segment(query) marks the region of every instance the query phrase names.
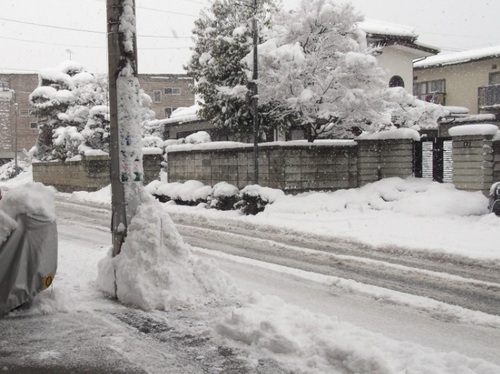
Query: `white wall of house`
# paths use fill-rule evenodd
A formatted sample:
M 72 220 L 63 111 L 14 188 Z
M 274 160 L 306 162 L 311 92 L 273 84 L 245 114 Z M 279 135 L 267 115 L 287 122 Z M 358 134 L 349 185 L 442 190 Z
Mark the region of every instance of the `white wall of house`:
M 421 52 L 404 47 L 395 45 L 390 45 L 383 48 L 382 53 L 376 57 L 380 67 L 385 71 L 386 75 L 385 79 L 388 87 L 391 77 L 396 75 L 400 76 L 404 82 L 404 87 L 409 93 L 413 93 L 413 60 L 421 56 Z
M 500 58 L 492 58 L 492 59 L 435 67 L 418 68 L 413 72 L 417 82 L 423 82 L 444 79 L 446 86 L 446 98 L 445 105 L 450 106 L 460 106 L 468 108 L 470 114 L 479 114 L 478 101 L 478 87 L 489 86 L 489 74 L 500 71 Z

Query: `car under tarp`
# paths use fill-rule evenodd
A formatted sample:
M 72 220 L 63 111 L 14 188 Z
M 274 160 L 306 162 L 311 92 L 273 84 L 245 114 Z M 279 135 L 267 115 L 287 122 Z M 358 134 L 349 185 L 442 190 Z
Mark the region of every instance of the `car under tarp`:
M 55 219 L 33 214 L 21 214 L 16 217 L 14 227 L 15 227 L 0 245 L 0 316 L 12 310 L 17 308 L 30 301 L 39 293 L 51 285 L 57 269 L 57 253 L 58 249 L 57 228 Z M 4 216 L 3 224 L 7 223 L 8 218 Z

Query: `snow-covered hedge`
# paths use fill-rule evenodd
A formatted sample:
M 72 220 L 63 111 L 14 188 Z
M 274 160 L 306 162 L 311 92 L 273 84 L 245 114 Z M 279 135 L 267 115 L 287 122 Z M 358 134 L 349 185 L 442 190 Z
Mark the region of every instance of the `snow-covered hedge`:
M 278 189 L 274 189 L 267 187 L 263 187 L 259 185 L 248 185 L 242 189 L 239 193 L 240 201 L 236 205 L 237 208 L 241 210 L 244 214 L 249 215 L 249 214 L 254 215 L 265 210 L 266 205 L 274 202 L 285 195 L 283 191 Z
M 212 187 L 195 180 L 190 180 L 183 183 L 175 182 L 170 183 L 156 180 L 146 186 L 146 190 L 162 202 L 174 201 L 176 204 L 192 206 L 203 204 L 208 208 L 220 210 L 238 210 L 247 215 L 251 214 L 254 215 L 264 210 L 266 205 L 272 203 L 285 195 L 283 191 L 257 185 L 251 185 L 247 186 L 240 191 L 237 187 L 226 182 L 222 182 L 218 183 Z

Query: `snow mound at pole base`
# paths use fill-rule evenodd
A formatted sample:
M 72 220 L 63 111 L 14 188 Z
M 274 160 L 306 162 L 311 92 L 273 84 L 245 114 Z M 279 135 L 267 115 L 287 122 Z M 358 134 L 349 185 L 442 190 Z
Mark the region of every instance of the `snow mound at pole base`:
M 98 287 L 105 292 L 116 296 L 122 303 L 146 310 L 166 310 L 174 308 L 206 303 L 224 297 L 232 290 L 224 273 L 217 269 L 209 262 L 193 255 L 189 245 L 185 243 L 177 231 L 171 218 L 158 202 L 151 200 L 140 204 L 129 225 L 126 239 L 122 246 L 121 253 L 112 259 L 111 252 L 99 262 L 97 283 Z

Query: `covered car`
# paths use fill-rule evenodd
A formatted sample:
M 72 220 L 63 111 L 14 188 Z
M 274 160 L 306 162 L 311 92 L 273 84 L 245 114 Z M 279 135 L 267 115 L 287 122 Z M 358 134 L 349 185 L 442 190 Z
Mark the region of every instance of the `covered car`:
M 39 293 L 51 285 L 57 269 L 57 253 L 58 249 L 57 228 L 55 215 L 53 190 L 39 183 L 30 183 L 5 192 L 0 202 L 0 316 L 30 301 Z

